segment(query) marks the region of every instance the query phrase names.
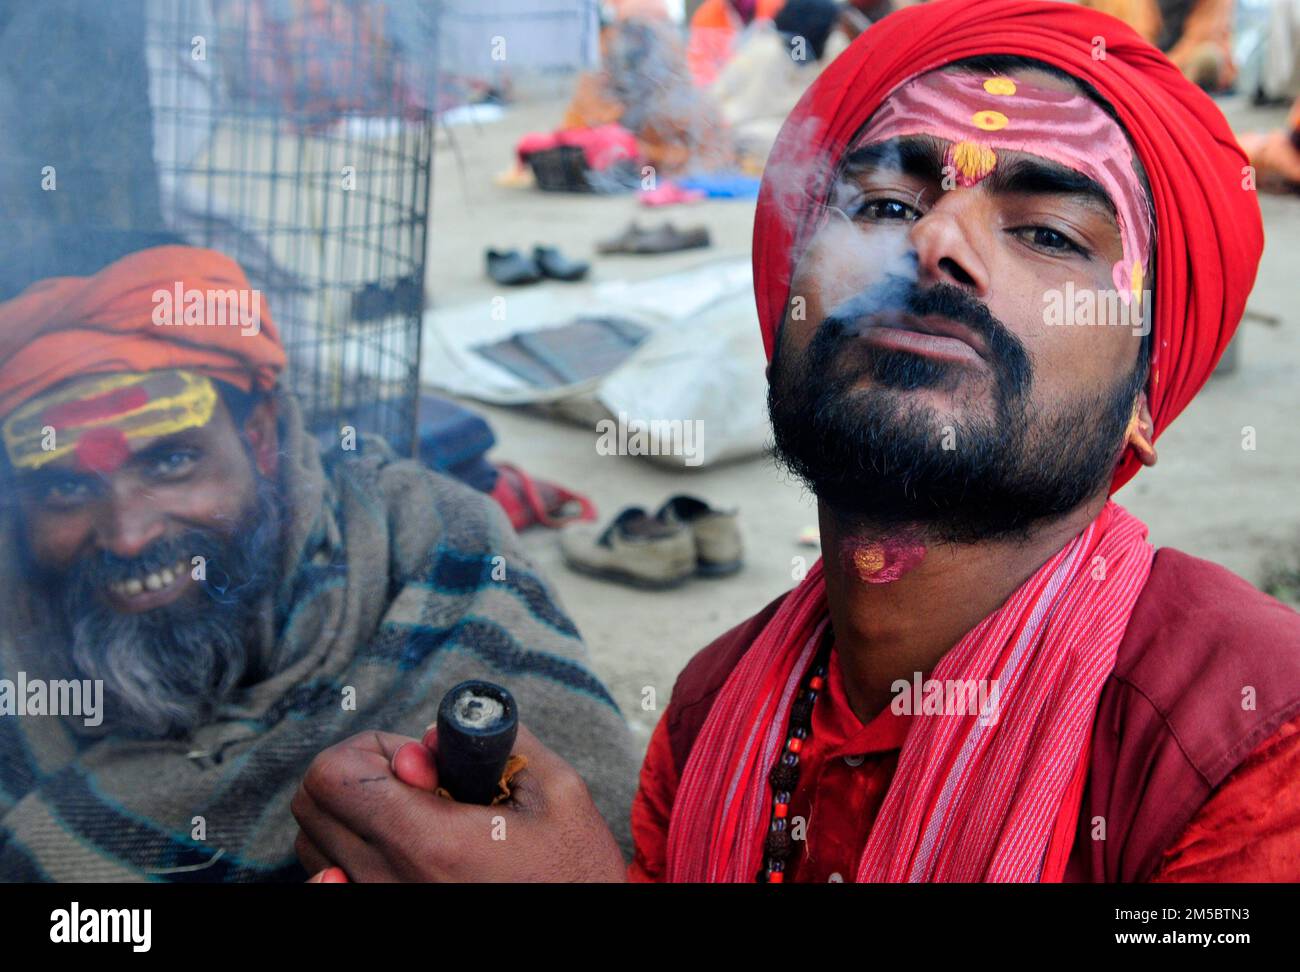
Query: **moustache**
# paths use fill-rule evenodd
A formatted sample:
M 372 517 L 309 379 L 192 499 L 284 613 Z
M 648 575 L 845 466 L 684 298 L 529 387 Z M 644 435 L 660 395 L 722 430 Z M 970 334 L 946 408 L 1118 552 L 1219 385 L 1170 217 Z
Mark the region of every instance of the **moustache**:
M 137 556 L 126 558 L 101 550 L 83 559 L 64 575 L 61 585 L 66 592 L 74 594 L 85 603 L 106 586 L 182 564 L 202 571 L 194 575 L 207 598 L 218 605 L 236 606 L 248 603 L 268 587 L 276 573 L 276 552 L 280 519 L 272 487 L 259 482 L 256 511 L 230 538 L 205 530 L 191 530 L 171 538 L 161 538 Z
M 219 606 L 238 607 L 251 603 L 274 582 L 279 570 L 279 546 L 283 514 L 274 482 L 258 477 L 253 505 L 230 532 L 198 528 L 157 540 L 136 557 L 122 557 L 104 549 L 88 555 L 60 576 L 43 575 L 42 586 L 63 592 L 75 604 L 89 603 L 107 586 L 184 563 L 208 599 Z
M 1033 375 L 1028 353 L 1023 344 L 981 301 L 965 290 L 952 284 L 940 283 L 921 289 L 913 276 L 889 271 L 876 283 L 843 301 L 831 310 L 822 321 L 817 337 L 822 344 L 849 339 L 862 333 L 872 316 L 886 314 L 908 314 L 916 317 L 939 316 L 968 327 L 985 341 L 991 361 L 1007 391 L 1017 395 L 1025 392 Z
M 160 539 L 136 557 L 124 558 L 107 551 L 99 551 L 85 558 L 76 568 L 77 580 L 98 585 L 114 583 L 172 566 L 182 561 L 189 564 L 194 556 L 202 556 L 221 547 L 220 543 L 202 531 L 192 531 L 178 537 Z

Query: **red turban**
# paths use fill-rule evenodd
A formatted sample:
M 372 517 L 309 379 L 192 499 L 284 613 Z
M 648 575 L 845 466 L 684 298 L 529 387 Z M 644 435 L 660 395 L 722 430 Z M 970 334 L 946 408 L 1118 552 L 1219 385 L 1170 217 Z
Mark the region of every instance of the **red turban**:
M 215 251 L 181 246 L 161 246 L 132 253 L 89 277 L 60 277 L 40 281 L 0 307 L 0 418 L 42 392 L 69 379 L 87 375 L 181 369 L 219 379 L 246 391 L 272 389 L 287 360 L 264 298 L 258 294 L 256 331 L 233 320 L 221 325 L 203 324 L 164 326 L 157 323 L 157 291 L 166 291 L 169 301 L 178 290 L 253 295 L 243 271 L 233 260 Z
M 1051 64 L 1092 85 L 1114 108 L 1148 174 L 1155 208 L 1157 252 L 1151 371 L 1147 389 L 1156 437 L 1178 415 L 1207 380 L 1238 325 L 1255 278 L 1263 244 L 1261 215 L 1255 192 L 1243 188 L 1246 159 L 1219 108 L 1154 47 L 1117 18 L 1056 0 L 942 0 L 891 13 L 865 32 L 817 78 L 784 125 L 768 163 L 758 201 L 753 243 L 754 278 L 759 321 L 769 359 L 788 298 L 790 279 L 829 186 L 829 176 L 857 133 L 896 87 L 913 76 L 970 56 L 1002 54 L 1026 56 Z M 1117 469 L 1111 487 L 1112 493 L 1133 476 L 1140 465 L 1130 450 Z

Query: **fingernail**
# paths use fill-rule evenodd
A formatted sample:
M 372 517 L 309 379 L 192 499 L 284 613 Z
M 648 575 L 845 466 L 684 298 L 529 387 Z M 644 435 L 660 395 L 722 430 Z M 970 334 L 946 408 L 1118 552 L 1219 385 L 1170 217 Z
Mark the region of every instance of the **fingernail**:
M 397 775 L 396 764 L 397 757 L 406 746 L 411 745 L 409 742 L 400 745 L 394 752 L 390 760 L 390 771 L 395 775 Z

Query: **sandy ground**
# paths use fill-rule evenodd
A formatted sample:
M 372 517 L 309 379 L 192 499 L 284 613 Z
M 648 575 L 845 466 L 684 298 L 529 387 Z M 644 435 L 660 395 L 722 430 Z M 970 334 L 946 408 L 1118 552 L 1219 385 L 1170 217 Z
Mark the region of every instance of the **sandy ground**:
M 591 647 L 594 662 L 643 744 L 668 699 L 677 673 L 699 648 L 792 585 L 795 558 L 813 559 L 817 552 L 796 543 L 801 528 L 816 523 L 813 499 L 763 458 L 697 470 L 669 471 L 640 458 L 597 455 L 595 429 L 561 424 L 523 411 L 467 403 L 488 417 L 499 440 L 492 455 L 589 494 L 605 519 L 627 505 L 655 506 L 678 491 L 739 508 L 747 555 L 746 569 L 728 580 L 697 580 L 671 593 L 644 592 L 576 575 L 563 565 L 554 533 L 538 529 L 524 536 L 525 548 L 551 581 Z M 1300 541 L 1300 423 L 1296 422 L 1300 400 L 1300 321 L 1296 308 L 1300 245 L 1300 200 L 1261 196 L 1268 242 L 1250 308 L 1282 318 L 1278 327 L 1246 320 L 1237 336 L 1237 370 L 1216 376 L 1160 440 L 1158 466 L 1144 471 L 1117 496 L 1150 526 L 1152 542 L 1213 560 L 1259 584 L 1265 562 Z M 440 134 L 436 160 L 428 281 L 429 302 L 438 307 L 493 297 L 500 291 L 483 273 L 485 247 L 530 247 L 539 241 L 558 245 L 570 256 L 590 257 L 597 240 L 614 233 L 633 218 L 707 224 L 715 240 L 712 249 L 658 257 L 606 257 L 595 260 L 591 281 L 636 280 L 689 268 L 721 256 L 749 255 L 753 203 L 721 201 L 646 211 L 633 198 L 552 194 L 497 187 L 491 178 L 509 165 L 514 141 L 524 132 L 550 129 L 558 123 L 564 100 L 548 98 L 513 106 L 499 123 L 454 128 L 454 143 Z M 1237 128 L 1270 128 L 1282 121 L 1284 110 L 1253 110 L 1240 99 L 1224 99 L 1221 106 Z M 1242 449 L 1245 426 L 1254 427 L 1257 449 Z

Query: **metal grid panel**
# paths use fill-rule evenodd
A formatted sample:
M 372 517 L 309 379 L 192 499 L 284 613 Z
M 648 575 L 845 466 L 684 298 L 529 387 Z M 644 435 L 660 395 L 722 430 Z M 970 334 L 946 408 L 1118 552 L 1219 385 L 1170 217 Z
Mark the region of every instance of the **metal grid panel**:
M 370 0 L 224 0 L 213 18 L 209 4 L 192 0 L 149 0 L 146 7 L 146 50 L 163 223 L 195 243 L 225 252 L 240 263 L 264 296 L 291 358 L 287 384 L 301 400 L 312 430 L 336 434 L 341 424 L 384 435 L 401 454 L 413 451 L 433 135 L 430 88 L 397 50 L 389 3 Z

